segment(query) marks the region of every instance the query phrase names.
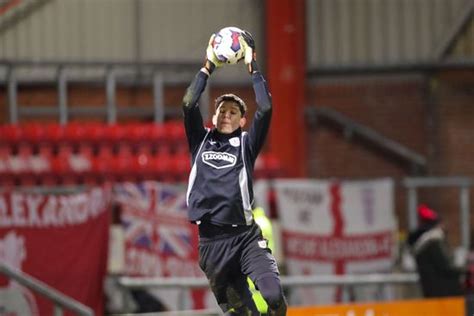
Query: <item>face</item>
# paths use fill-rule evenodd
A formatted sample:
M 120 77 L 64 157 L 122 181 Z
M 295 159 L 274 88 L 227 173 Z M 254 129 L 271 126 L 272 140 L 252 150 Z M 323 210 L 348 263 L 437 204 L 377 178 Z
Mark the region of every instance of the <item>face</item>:
M 219 132 L 225 134 L 229 134 L 233 132 L 240 127 L 244 127 L 246 120 L 242 115 L 239 108 L 238 104 L 233 101 L 224 101 L 218 108 L 215 113 L 213 117 L 213 122 Z

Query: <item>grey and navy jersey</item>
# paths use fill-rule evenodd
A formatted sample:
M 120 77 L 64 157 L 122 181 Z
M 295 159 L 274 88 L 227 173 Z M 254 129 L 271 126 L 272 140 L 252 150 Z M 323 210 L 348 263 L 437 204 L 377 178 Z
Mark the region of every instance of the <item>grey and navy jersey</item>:
M 252 208 L 253 198 L 252 175 L 256 158 L 262 147 L 269 129 L 271 117 L 271 100 L 264 77 L 258 72 L 252 74 L 252 81 L 257 103 L 257 108 L 248 132 L 243 131 L 239 128 L 231 134 L 221 134 L 214 128 L 210 129 L 203 127 L 203 120 L 198 105 L 199 98 L 206 85 L 208 77 L 205 73 L 200 71 L 196 76 L 188 89 L 183 101 L 184 121 L 186 133 L 191 154 L 192 167 L 190 173 L 187 193 L 188 215 L 190 221 L 208 221 L 217 225 L 250 225 L 252 221 Z

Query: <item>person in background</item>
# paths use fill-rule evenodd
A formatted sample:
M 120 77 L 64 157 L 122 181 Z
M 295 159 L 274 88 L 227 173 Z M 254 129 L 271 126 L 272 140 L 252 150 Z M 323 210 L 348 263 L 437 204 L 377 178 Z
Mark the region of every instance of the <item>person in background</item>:
M 464 269 L 455 266 L 450 255 L 447 244 L 444 230 L 439 215 L 433 210 L 426 205 L 422 204 L 417 207 L 419 226 L 408 235 L 408 244 L 415 258 L 416 263 L 423 295 L 428 298 L 435 297 L 446 297 L 463 295 L 461 277 L 464 273 Z

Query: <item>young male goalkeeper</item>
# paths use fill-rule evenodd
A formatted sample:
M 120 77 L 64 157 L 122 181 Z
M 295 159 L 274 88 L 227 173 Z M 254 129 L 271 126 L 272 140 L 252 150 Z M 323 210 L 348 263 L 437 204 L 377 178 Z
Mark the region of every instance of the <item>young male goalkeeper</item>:
M 270 95 L 265 81 L 257 66 L 254 41 L 250 33 L 244 31 L 239 40 L 245 51 L 245 63 L 251 76 L 257 104 L 257 108 L 248 133 L 242 130 L 246 122 L 245 114 L 247 109 L 245 102 L 235 94 L 225 94 L 217 98 L 215 104 L 215 112 L 212 119 L 214 125 L 212 129 L 205 128 L 198 105 L 198 101 L 212 72 L 223 65 L 216 57 L 212 49 L 213 35 L 210 40 L 206 53 L 206 61 L 189 86 L 183 100 L 184 121 L 186 133 L 192 158 L 192 168 L 190 173 L 187 193 L 188 215 L 190 220 L 198 225 L 199 235 L 199 264 L 209 280 L 211 288 L 220 307 L 226 315 L 260 315 L 252 299 L 251 293 L 248 287 L 247 276 L 255 283 L 269 306 L 268 315 L 286 315 L 287 305 L 280 282 L 277 264 L 258 225 L 254 221 L 252 215 L 253 190 L 252 185 L 252 172 L 256 158 L 265 140 L 270 124 L 272 108 Z

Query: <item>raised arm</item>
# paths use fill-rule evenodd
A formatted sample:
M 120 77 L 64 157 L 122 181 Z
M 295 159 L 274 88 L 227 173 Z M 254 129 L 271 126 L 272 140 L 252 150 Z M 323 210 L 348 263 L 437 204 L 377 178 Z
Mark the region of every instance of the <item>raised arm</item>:
M 196 145 L 197 147 L 204 136 L 206 132 L 203 125 L 203 121 L 198 102 L 200 97 L 206 86 L 209 75 L 204 72 L 201 69 L 195 76 L 193 80 L 187 89 L 183 99 L 183 104 L 184 124 L 190 152 L 194 152 Z
M 206 52 L 206 60 L 204 65 L 196 75 L 187 89 L 182 101 L 183 108 L 185 129 L 190 151 L 193 152 L 199 145 L 206 133 L 203 123 L 203 121 L 198 102 L 207 84 L 207 81 L 209 77 L 216 68 L 222 66 L 222 64 L 216 57 L 212 49 L 212 43 L 216 34 L 213 34 L 210 39 Z
M 246 47 L 245 56 L 244 60 L 249 72 L 251 75 L 257 106 L 249 131 L 249 135 L 250 151 L 254 160 L 260 151 L 265 141 L 270 126 L 272 111 L 271 95 L 268 89 L 267 84 L 263 76 L 259 71 L 256 59 L 255 44 L 254 40 L 250 33 L 245 31 L 242 35 L 243 43 Z

